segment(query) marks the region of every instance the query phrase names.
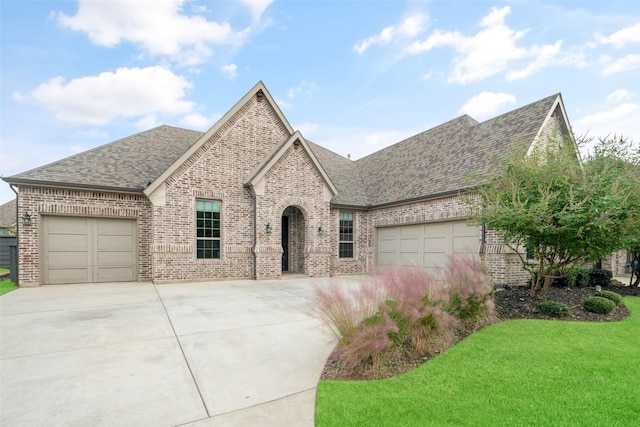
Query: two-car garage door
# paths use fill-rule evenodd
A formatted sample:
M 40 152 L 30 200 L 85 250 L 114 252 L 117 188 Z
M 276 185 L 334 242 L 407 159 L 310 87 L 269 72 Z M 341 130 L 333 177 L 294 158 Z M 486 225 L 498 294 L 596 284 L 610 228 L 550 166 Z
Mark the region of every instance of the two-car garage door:
M 43 216 L 42 252 L 43 284 L 58 284 L 127 281 L 136 281 L 136 221 L 128 219 L 99 218 Z
M 477 254 L 479 249 L 481 235 L 480 226 L 469 226 L 465 220 L 408 225 L 377 228 L 377 263 L 379 268 L 394 266 L 418 267 L 430 272 L 435 273 L 437 269 L 447 266 L 448 256 L 454 253 L 464 253 Z

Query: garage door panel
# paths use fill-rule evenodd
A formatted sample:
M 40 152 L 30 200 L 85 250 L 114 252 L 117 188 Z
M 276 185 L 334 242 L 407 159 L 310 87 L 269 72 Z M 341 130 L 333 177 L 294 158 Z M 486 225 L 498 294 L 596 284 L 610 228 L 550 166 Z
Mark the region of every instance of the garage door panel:
M 436 274 L 443 267 L 447 265 L 449 255 L 456 253 L 477 253 L 479 246 L 480 228 L 476 226 L 470 226 L 463 220 L 381 228 L 377 229 L 377 260 L 378 266 L 388 266 L 397 265 L 410 266 L 414 265 Z
M 43 221 L 43 284 L 81 283 L 115 281 L 131 281 L 136 279 L 136 229 L 135 220 L 74 217 L 66 217 L 44 216 Z
M 409 251 L 418 251 L 419 249 L 420 242 L 418 237 L 415 237 L 411 238 L 401 238 L 400 241 L 400 251 L 404 252 Z
M 132 266 L 132 252 L 126 252 L 122 251 L 116 252 L 107 252 L 103 251 L 98 253 L 98 266 Z
M 47 220 L 48 232 L 54 234 L 65 234 L 70 235 L 79 234 L 86 235 L 88 230 L 88 224 L 87 219 L 75 217 L 48 217 Z
M 118 268 L 114 267 L 115 268 L 98 268 L 98 282 L 112 282 L 129 281 L 133 273 L 133 268 L 122 267 Z
M 118 235 L 114 236 L 102 235 L 98 236 L 97 244 L 98 250 L 123 251 L 130 251 L 133 246 L 133 237 L 129 235 L 130 236 L 122 236 Z
M 77 268 L 73 269 L 50 269 L 48 274 L 49 280 L 47 284 L 64 284 L 83 283 L 87 283 L 91 281 L 89 273 L 89 269 L 85 268 Z
M 71 267 L 84 267 L 90 264 L 89 254 L 86 251 L 82 252 L 65 251 L 63 252 L 55 252 L 49 251 L 48 264 L 50 268 Z
M 60 234 L 49 234 L 49 238 L 48 243 L 49 250 L 62 250 L 66 251 L 81 250 L 87 250 L 89 247 L 88 236 L 75 234 L 70 235 Z

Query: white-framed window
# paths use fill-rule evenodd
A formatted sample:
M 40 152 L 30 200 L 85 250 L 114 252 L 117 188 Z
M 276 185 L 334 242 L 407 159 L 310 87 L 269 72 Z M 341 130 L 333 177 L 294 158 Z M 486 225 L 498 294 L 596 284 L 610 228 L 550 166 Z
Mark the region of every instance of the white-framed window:
M 196 251 L 198 259 L 219 259 L 221 256 L 221 205 L 220 201 L 212 200 L 196 199 L 196 233 L 197 247 Z
M 354 248 L 354 216 L 353 212 L 347 211 L 339 211 L 339 258 L 353 258 Z

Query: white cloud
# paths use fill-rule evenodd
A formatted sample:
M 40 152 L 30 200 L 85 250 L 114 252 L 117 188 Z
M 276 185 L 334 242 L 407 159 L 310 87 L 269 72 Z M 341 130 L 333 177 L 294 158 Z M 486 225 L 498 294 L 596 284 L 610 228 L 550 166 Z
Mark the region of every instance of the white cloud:
M 226 64 L 228 65 L 224 65 L 221 69 L 222 73 L 226 75 L 228 79 L 235 79 L 237 76 L 237 65 L 235 64 Z
M 515 96 L 507 93 L 483 92 L 469 99 L 460 109 L 459 114 L 467 114 L 475 119 L 480 121 L 495 116 L 503 110 L 506 106 L 515 104 L 516 100 Z
M 623 89 L 614 92 L 609 95 L 599 111 L 591 112 L 577 119 L 573 124 L 574 134 L 583 136 L 586 135 L 596 138 L 604 138 L 615 135 L 627 137 L 637 143 L 640 143 L 640 121 L 636 118 L 640 117 L 640 103 L 632 101 L 633 93 Z
M 140 130 L 145 130 L 153 128 L 159 126 L 161 123 L 158 122 L 157 117 L 155 114 L 150 114 L 146 116 L 145 116 L 136 122 L 136 127 Z
M 240 2 L 246 5 L 249 9 L 251 13 L 254 20 L 258 20 L 267 8 L 274 0 L 240 0 Z
M 530 50 L 535 57 L 534 61 L 526 67 L 517 71 L 509 71 L 507 74 L 507 80 L 516 80 L 528 77 L 535 73 L 537 71 L 544 68 L 555 61 L 561 51 L 562 41 L 557 41 L 554 45 L 534 45 Z
M 601 62 L 607 64 L 603 70 L 603 75 L 609 75 L 621 72 L 631 71 L 636 69 L 640 69 L 640 54 L 630 54 L 616 60 L 611 60 L 611 58 L 607 56 L 602 56 Z
M 613 92 L 607 96 L 607 102 L 612 103 L 618 102 L 624 100 L 631 99 L 634 95 L 629 91 L 625 89 L 620 89 Z
M 298 129 L 304 136 L 313 135 L 315 131 L 317 131 L 320 127 L 318 124 L 314 123 L 303 123 L 297 127 L 297 131 Z
M 181 63 L 191 65 L 202 63 L 212 54 L 211 45 L 240 44 L 251 30 L 234 31 L 228 22 L 213 22 L 200 15 L 189 16 L 182 13 L 182 6 L 186 0 L 157 0 L 153 1 L 121 0 L 100 1 L 80 0 L 76 15 L 68 16 L 61 12 L 56 14 L 57 22 L 62 26 L 77 31 L 85 32 L 94 44 L 112 48 L 122 42 L 130 42 L 137 45 L 145 52 L 153 56 L 157 55 L 168 56 Z
M 374 45 L 384 45 L 405 38 L 414 38 L 423 31 L 427 20 L 426 16 L 420 13 L 409 16 L 397 25 L 384 28 L 379 34 L 372 36 L 360 41 L 354 46 L 354 50 L 359 54 L 363 54 L 367 50 Z
M 463 84 L 481 80 L 504 71 L 514 62 L 533 58 L 533 62 L 519 71 L 512 71 L 507 78 L 514 79 L 523 78 L 548 65 L 559 53 L 562 42 L 558 41 L 552 45 L 534 45 L 528 48 L 518 46 L 518 42 L 527 32 L 526 30 L 516 31 L 505 24 L 505 18 L 510 12 L 510 7 L 506 6 L 500 9 L 494 7 L 479 23 L 481 30 L 471 36 L 465 36 L 457 31 L 448 31 L 435 30 L 424 40 L 414 42 L 405 50 L 405 54 L 415 55 L 427 52 L 437 47 L 448 46 L 453 47 L 457 54 L 453 60 L 453 68 L 449 75 L 448 81 Z
M 185 91 L 192 86 L 187 80 L 162 67 L 156 66 L 145 68 L 120 68 L 113 72 L 105 72 L 98 75 L 77 78 L 67 82 L 60 76 L 40 85 L 28 94 L 17 92 L 12 95 L 14 100 L 39 104 L 55 113 L 56 118 L 65 122 L 103 125 L 117 118 L 149 117 L 156 114 L 172 115 L 189 113 L 194 107 L 194 103 L 185 99 Z M 144 119 L 148 123 L 151 119 Z
M 197 113 L 193 113 L 185 116 L 180 120 L 180 124 L 187 127 L 191 129 L 196 129 L 205 130 L 211 127 L 216 122 L 217 118 L 207 117 Z
M 307 97 L 312 97 L 315 93 L 319 91 L 319 87 L 312 81 L 308 81 L 304 80 L 296 86 L 291 87 L 287 92 L 288 99 L 293 99 L 299 96 L 299 95 L 303 95 Z
M 284 109 L 292 108 L 293 104 L 285 100 L 279 98 L 275 98 L 275 101 L 279 108 Z
M 596 35 L 596 40 L 603 44 L 612 44 L 616 48 L 620 48 L 629 43 L 640 43 L 640 22 L 639 22 L 633 26 L 627 27 L 612 34 L 609 36 Z

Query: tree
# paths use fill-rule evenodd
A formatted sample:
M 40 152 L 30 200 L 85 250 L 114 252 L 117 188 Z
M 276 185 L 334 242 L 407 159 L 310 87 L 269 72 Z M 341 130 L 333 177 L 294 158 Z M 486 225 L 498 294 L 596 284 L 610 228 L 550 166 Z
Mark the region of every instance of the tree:
M 567 268 L 602 259 L 617 250 L 630 248 L 640 232 L 640 171 L 637 153 L 631 150 L 632 145 L 623 138 L 601 139 L 583 163 L 578 153 L 578 146 L 571 138 L 550 137 L 547 144 L 530 151 L 528 145 L 519 145 L 502 161 L 497 161 L 486 185 L 477 190 L 473 211 L 473 222 L 503 232 L 505 244 L 519 255 L 524 266 L 532 275 L 531 297 L 544 296 L 554 278 L 563 277 Z M 522 249 L 533 256 L 534 262 L 529 261 L 522 254 Z

